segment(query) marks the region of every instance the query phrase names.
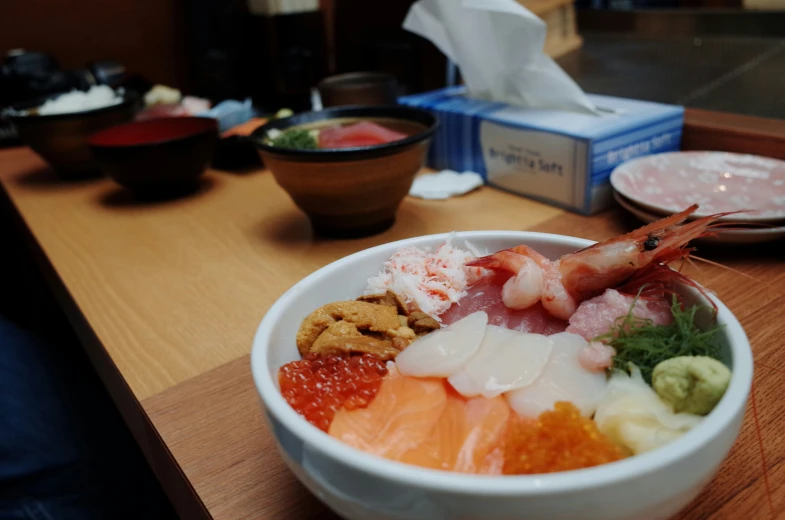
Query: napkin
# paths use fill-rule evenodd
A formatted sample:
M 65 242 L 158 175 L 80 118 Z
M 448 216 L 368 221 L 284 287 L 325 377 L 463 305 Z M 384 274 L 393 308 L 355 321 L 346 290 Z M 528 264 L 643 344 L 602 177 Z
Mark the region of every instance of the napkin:
M 451 170 L 444 170 L 435 174 L 428 174 L 417 177 L 414 181 L 410 190 L 409 195 L 427 200 L 443 200 L 470 192 L 483 184 L 483 179 L 479 174 L 472 172 L 459 173 Z
M 404 28 L 429 40 L 460 67 L 463 79 L 472 97 L 497 101 L 528 108 L 564 110 L 596 114 L 596 109 L 580 88 L 543 50 L 547 24 L 515 0 L 420 0 L 411 7 L 403 24 Z

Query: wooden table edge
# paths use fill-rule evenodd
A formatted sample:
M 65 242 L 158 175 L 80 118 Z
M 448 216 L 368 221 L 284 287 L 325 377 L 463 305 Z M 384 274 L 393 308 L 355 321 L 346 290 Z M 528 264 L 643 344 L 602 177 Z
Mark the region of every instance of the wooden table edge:
M 759 155 L 785 160 L 785 120 L 780 120 L 698 109 L 686 108 L 682 138 L 682 150 L 710 150 Z
M 46 283 L 71 325 L 98 375 L 168 497 L 182 519 L 211 520 L 211 516 L 177 463 L 145 411 L 141 402 L 137 399 L 66 288 L 25 222 L 2 183 L 0 183 L 0 203 L 6 205 L 15 226 L 24 240 L 30 254 L 37 265 Z M 191 500 L 180 500 L 186 496 Z

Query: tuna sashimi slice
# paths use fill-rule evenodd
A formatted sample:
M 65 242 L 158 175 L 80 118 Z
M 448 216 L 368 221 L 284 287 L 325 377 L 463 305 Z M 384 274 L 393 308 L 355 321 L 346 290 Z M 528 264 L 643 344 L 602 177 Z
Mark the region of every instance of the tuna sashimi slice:
M 416 448 L 427 439 L 442 414 L 447 402 L 447 394 L 442 380 L 424 379 L 402 376 L 393 369 L 384 380 L 376 396 L 368 407 L 349 411 L 342 409 L 336 413 L 328 431 L 330 435 L 353 447 L 369 453 L 396 460 L 406 453 Z
M 319 135 L 319 148 L 341 148 L 365 146 L 377 145 L 404 139 L 408 135 L 391 130 L 374 123 L 365 121 L 345 126 L 337 126 L 320 130 Z
M 471 399 L 467 401 L 459 397 L 448 395 L 445 407 L 429 436 L 424 442 L 398 459 L 403 462 L 434 469 L 449 470 L 466 473 L 500 473 L 501 467 L 494 463 L 492 453 L 498 445 L 511 412 L 509 407 L 503 398 L 487 399 L 483 398 Z
M 523 310 L 513 310 L 505 306 L 502 300 L 502 287 L 510 276 L 507 272 L 498 274 L 482 279 L 467 290 L 467 295 L 461 298 L 459 302 L 451 306 L 441 317 L 443 323 L 450 324 L 468 315 L 478 311 L 487 312 L 489 324 L 519 331 L 547 335 L 563 332 L 567 326 L 567 322 L 555 318 L 548 313 L 540 303 Z

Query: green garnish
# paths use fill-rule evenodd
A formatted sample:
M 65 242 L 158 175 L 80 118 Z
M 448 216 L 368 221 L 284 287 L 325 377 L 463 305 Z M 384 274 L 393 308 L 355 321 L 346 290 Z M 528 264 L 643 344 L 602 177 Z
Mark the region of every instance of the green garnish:
M 674 357 L 685 356 L 706 356 L 719 360 L 720 350 L 714 339 L 721 327 L 716 325 L 706 330 L 699 329 L 695 323 L 696 314 L 701 306 L 692 306 L 683 309 L 674 294 L 671 309 L 674 320 L 670 325 L 655 325 L 651 319 L 638 318 L 632 314 L 638 297 L 634 300 L 627 315 L 617 318 L 609 333 L 596 337 L 595 341 L 601 341 L 613 347 L 616 351 L 614 367 L 627 367 L 631 362 L 639 368 L 645 381 L 651 385 L 653 368 L 661 362 Z
M 318 149 L 318 143 L 315 137 L 310 131 L 303 129 L 291 129 L 283 132 L 283 133 L 272 140 L 272 145 L 277 147 L 293 149 Z

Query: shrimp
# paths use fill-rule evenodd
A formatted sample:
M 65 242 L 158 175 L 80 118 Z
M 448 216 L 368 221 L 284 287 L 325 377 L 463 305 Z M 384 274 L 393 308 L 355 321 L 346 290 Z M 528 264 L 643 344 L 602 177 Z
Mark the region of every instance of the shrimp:
M 523 244 L 468 263 L 469 267 L 479 266 L 494 270 L 502 270 L 514 273 L 514 276 L 507 280 L 502 289 L 502 302 L 509 308 L 518 310 L 527 308 L 541 301 L 546 310 L 552 315 L 566 320 L 574 313 L 579 302 L 567 292 L 562 283 L 556 262 L 551 261 L 533 249 Z
M 513 309 L 525 309 L 540 301 L 544 286 L 543 272 L 538 262 L 531 257 L 517 252 L 513 250 L 501 251 L 494 255 L 492 261 L 484 264 L 485 268 L 508 271 L 515 273 L 504 285 L 502 289 L 502 300 L 507 307 Z M 538 255 L 535 250 L 531 252 Z
M 507 271 L 515 275 L 504 284 L 502 298 L 505 305 L 515 309 L 522 309 L 541 301 L 545 309 L 553 316 L 565 320 L 569 319 L 582 301 L 601 294 L 605 289 L 616 287 L 633 279 L 636 273 L 660 273 L 664 270 L 654 268 L 665 265 L 676 260 L 688 258 L 693 248 L 686 247 L 690 241 L 711 234 L 711 228 L 721 224 L 716 219 L 736 212 L 721 213 L 700 218 L 685 224 L 686 219 L 699 208 L 697 204 L 683 211 L 642 227 L 630 233 L 601 242 L 551 261 L 528 246 L 519 246 L 468 262 L 467 266 Z M 539 272 L 527 261 L 520 257 L 530 259 L 539 268 Z M 655 277 L 649 275 L 638 279 L 650 279 Z

